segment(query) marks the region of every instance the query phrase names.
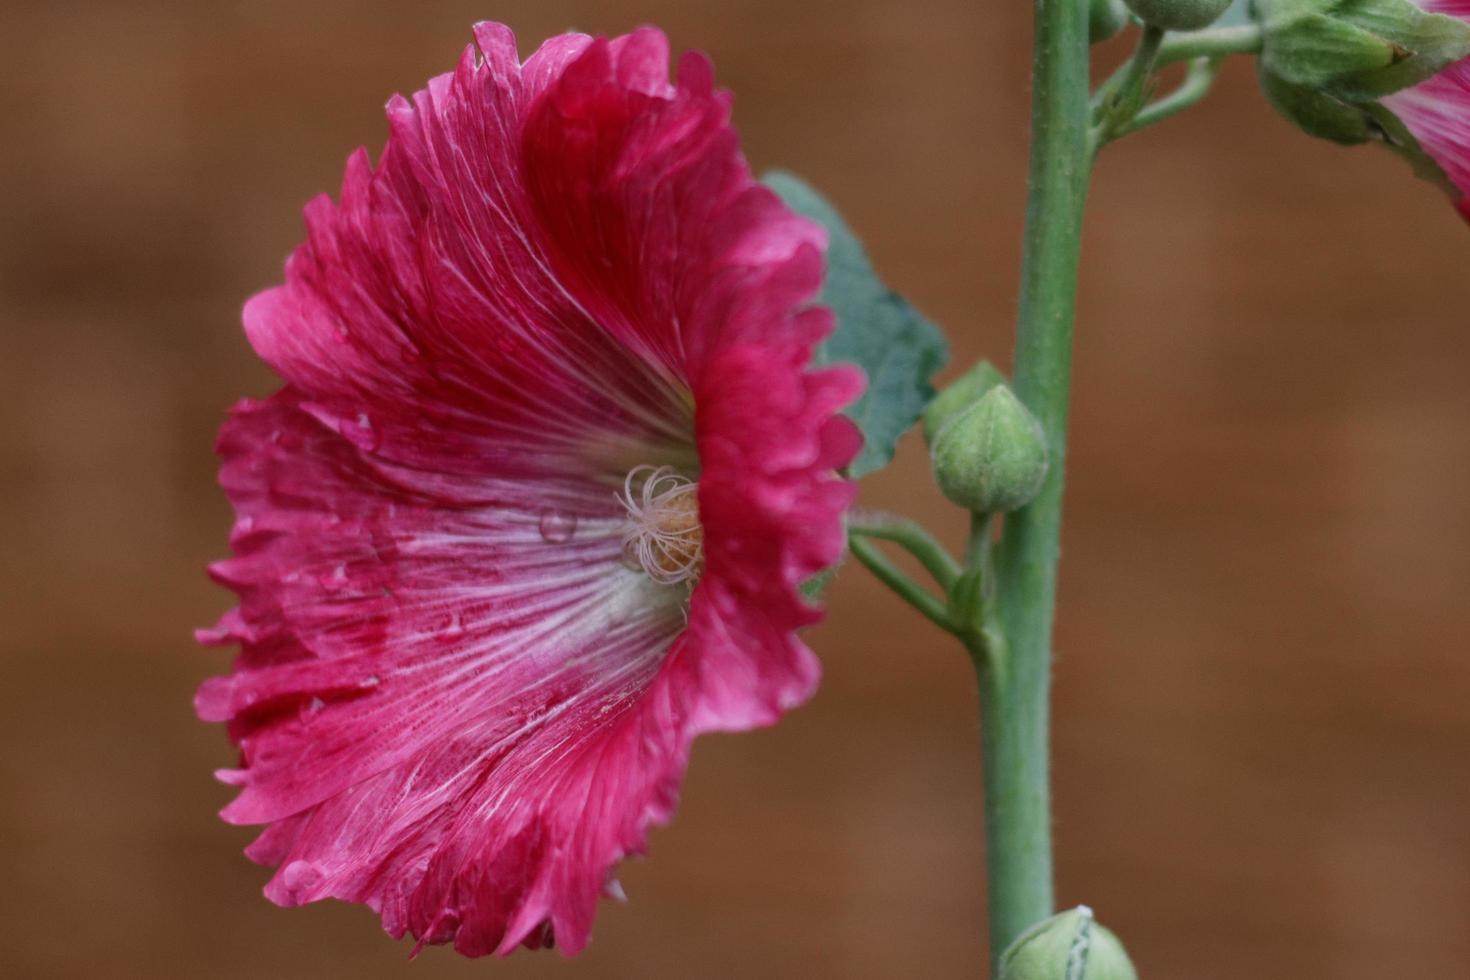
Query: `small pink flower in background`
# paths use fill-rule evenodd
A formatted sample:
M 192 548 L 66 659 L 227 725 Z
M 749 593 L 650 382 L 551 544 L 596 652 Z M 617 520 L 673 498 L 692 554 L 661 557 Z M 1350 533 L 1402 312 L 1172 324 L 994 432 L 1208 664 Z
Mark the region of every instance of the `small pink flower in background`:
M 476 955 L 553 945 L 570 954 L 585 946 L 599 894 L 618 894 L 614 863 L 644 849 L 647 826 L 669 820 L 693 736 L 769 724 L 813 692 L 819 665 L 793 632 L 819 618 L 796 586 L 839 557 L 852 487 L 834 475 L 859 449 L 858 431 L 836 412 L 862 389 L 854 369 L 806 370 L 814 346 L 832 327 L 828 311 L 810 306 L 822 278 L 824 233 L 752 181 L 706 59 L 687 54 L 670 84 L 666 39 L 649 28 L 611 41 L 570 34 L 551 39 L 521 65 L 508 29 L 483 23 L 455 71 L 387 107 L 391 133 L 376 170 L 362 150 L 349 158 L 338 205 L 321 196 L 306 207 L 307 240 L 288 260 L 285 284 L 252 298 L 243 314 L 249 342 L 286 382 L 273 397 L 238 404 L 220 434 L 221 482 L 237 510 L 230 557 L 211 570 L 240 600 L 202 640 L 242 647 L 232 674 L 205 682 L 196 699 L 201 718 L 226 722 L 242 762 L 220 776 L 241 790 L 222 814 L 231 823 L 268 825 L 246 853 L 277 868 L 265 893 L 283 906 L 332 897 L 369 905 L 388 931 Z
M 1384 97 L 1382 101 L 1401 121 L 1419 143 L 1424 152 L 1437 163 L 1458 193 L 1455 204 L 1462 215 L 1470 222 L 1470 58 L 1455 63 L 1417 84 Z M 1470 22 L 1470 0 L 1415 0 L 1425 10 Z

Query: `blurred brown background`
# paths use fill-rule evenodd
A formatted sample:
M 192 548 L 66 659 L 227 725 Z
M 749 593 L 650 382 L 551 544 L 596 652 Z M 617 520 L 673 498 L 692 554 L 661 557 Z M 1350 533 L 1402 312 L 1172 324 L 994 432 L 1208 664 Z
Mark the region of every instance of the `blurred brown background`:
M 981 976 L 983 905 L 975 708 L 965 659 L 853 567 L 832 591 L 830 623 L 811 636 L 828 669 L 819 697 L 772 731 L 699 743 L 678 819 L 623 876 L 632 903 L 602 909 L 593 945 L 577 962 L 542 953 L 473 964 L 436 949 L 412 965 L 363 909 L 332 904 L 280 911 L 258 895 L 267 874 L 238 853 L 252 834 L 214 819 L 230 792 L 208 774 L 232 757 L 220 729 L 193 720 L 191 690 L 229 658 L 194 648 L 189 633 L 231 603 L 201 572 L 224 549 L 229 510 L 213 483 L 212 434 L 230 400 L 273 387 L 237 327 L 242 299 L 277 279 L 309 195 L 335 186 L 348 150 L 384 139 L 383 99 L 451 66 L 476 18 L 510 22 L 526 51 L 567 27 L 614 33 L 646 21 L 713 55 L 753 163 L 803 172 L 844 208 L 888 278 L 952 331 L 957 363 L 1008 356 L 1023 180 L 1030 5 L 959 0 L 801 4 L 784 0 L 59 3 L 9 6 L 0 35 L 0 852 L 0 974 L 16 977 L 377 977 L 960 978 Z M 1127 939 L 1145 978 L 1381 978 L 1470 976 L 1470 613 L 1469 386 L 1470 235 L 1446 202 L 1387 154 L 1310 142 L 1271 115 L 1244 63 L 1231 65 L 1204 107 L 1103 154 L 1088 219 L 1058 646 L 1055 754 L 1060 899 L 1091 904 Z M 868 505 L 906 508 L 954 536 L 961 528 L 928 487 L 922 449 L 912 443 L 864 492 Z

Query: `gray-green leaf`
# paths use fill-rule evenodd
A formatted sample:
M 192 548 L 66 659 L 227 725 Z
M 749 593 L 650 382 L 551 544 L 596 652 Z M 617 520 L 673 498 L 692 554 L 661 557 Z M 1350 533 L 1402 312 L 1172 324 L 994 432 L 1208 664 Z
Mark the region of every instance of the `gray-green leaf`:
M 826 273 L 818 302 L 832 309 L 837 327 L 813 356 L 816 364 L 853 363 L 866 372 L 868 384 L 864 394 L 846 412 L 862 432 L 866 443 L 848 470 L 857 478 L 882 467 L 892 459 L 898 438 L 913 425 L 935 393 L 929 379 L 948 361 L 948 348 L 940 331 L 917 310 L 878 279 L 860 243 L 834 208 L 811 187 L 790 173 L 771 172 L 762 181 L 794 211 L 825 226 L 829 237 Z

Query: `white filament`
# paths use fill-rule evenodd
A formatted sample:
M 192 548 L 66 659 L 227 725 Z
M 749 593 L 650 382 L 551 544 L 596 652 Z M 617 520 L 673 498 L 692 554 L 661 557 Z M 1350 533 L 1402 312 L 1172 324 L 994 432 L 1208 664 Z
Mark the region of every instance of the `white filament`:
M 656 467 L 645 463 L 628 472 L 619 500 L 627 510 L 628 521 L 623 534 L 624 554 L 630 565 L 640 569 L 656 582 L 669 585 L 690 581 L 698 576 L 702 565 L 702 527 L 699 521 L 696 496 L 697 484 L 667 466 Z

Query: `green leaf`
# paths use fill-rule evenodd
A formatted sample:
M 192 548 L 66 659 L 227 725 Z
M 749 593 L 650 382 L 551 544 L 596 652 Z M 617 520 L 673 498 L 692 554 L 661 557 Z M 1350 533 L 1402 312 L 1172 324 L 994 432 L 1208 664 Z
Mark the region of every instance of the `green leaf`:
M 834 208 L 810 186 L 791 174 L 772 171 L 762 181 L 794 211 L 825 226 L 829 237 L 826 274 L 818 301 L 833 310 L 837 328 L 815 353 L 816 364 L 850 363 L 861 367 L 869 381 L 864 394 L 845 412 L 861 429 L 866 443 L 849 468 L 850 476 L 859 477 L 883 467 L 892 459 L 898 438 L 913 426 L 935 393 L 929 379 L 948 361 L 947 344 L 937 327 L 878 279 L 860 243 Z

